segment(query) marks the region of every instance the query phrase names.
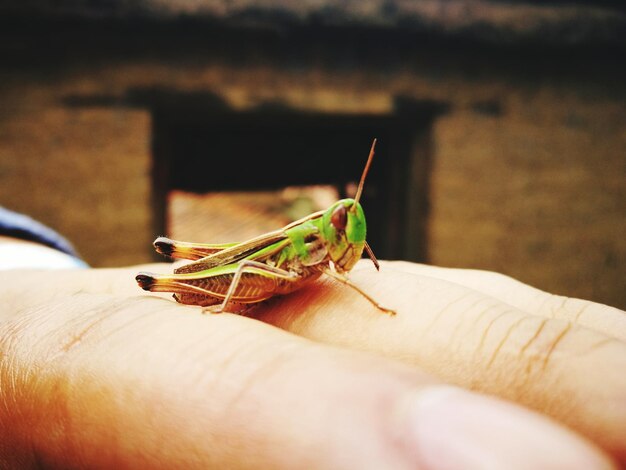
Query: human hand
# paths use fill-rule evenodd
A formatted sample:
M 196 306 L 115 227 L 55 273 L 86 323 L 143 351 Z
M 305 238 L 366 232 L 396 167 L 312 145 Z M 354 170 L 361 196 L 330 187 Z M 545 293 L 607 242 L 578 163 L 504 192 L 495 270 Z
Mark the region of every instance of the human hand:
M 457 273 L 409 264 L 384 263 L 381 274 L 360 265 L 351 277 L 381 302 L 398 310 L 397 317 L 385 316 L 347 288 L 326 281 L 258 308 L 253 316 L 318 341 L 308 341 L 242 316 L 201 314 L 199 308 L 179 305 L 166 298 L 140 292 L 132 281 L 137 269 L 0 273 L 0 293 L 5 303 L 0 315 L 0 398 L 0 464 L 6 466 L 104 467 L 337 468 L 547 468 L 604 468 L 611 464 L 588 442 L 538 415 L 504 402 L 442 385 L 439 379 L 422 372 L 423 368 L 453 383 L 501 395 L 535 408 L 573 426 L 622 460 L 626 443 L 619 439 L 618 424 L 624 421 L 624 382 L 618 371 L 624 366 L 624 342 L 592 331 L 593 327 L 572 327 L 553 348 L 558 326 L 565 328 L 564 320 L 547 320 L 537 335 L 528 335 L 544 318 L 521 309 L 528 287 L 508 287 L 509 280 L 485 284 L 493 289 L 503 285 L 510 306 L 498 297 L 502 292 L 481 293 L 481 274 L 460 275 L 459 279 L 444 279 Z M 592 304 L 586 312 L 601 311 L 614 330 L 624 332 L 618 313 Z M 583 417 L 568 421 L 568 414 L 554 404 L 562 400 Z M 582 355 L 593 339 L 598 345 Z M 530 374 L 517 377 L 530 364 Z M 409 363 L 403 365 L 380 355 Z M 518 346 L 528 343 L 522 355 Z

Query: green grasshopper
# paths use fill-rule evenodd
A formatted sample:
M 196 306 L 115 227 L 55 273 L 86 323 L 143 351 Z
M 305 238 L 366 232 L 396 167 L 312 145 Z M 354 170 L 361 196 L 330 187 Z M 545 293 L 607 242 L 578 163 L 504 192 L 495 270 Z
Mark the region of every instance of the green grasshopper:
M 381 311 L 393 315 L 395 311 L 383 307 L 346 277 L 346 273 L 350 271 L 361 257 L 364 248 L 378 271 L 380 266 L 366 240 L 366 223 L 364 213 L 359 201 L 367 174 L 373 158 L 376 142 L 375 138 L 354 199 L 341 199 L 326 210 L 313 213 L 282 228 L 241 243 L 217 244 L 206 244 L 182 242 L 160 237 L 155 240 L 154 245 L 157 252 L 171 257 L 195 260 L 190 264 L 177 268 L 172 275 L 163 275 L 141 272 L 136 277 L 139 286 L 145 290 L 156 292 L 173 292 L 176 300 L 181 303 L 209 307 L 216 313 L 222 312 L 232 303 L 248 305 L 258 303 L 277 295 L 287 294 L 296 290 L 325 274 L 354 289 Z

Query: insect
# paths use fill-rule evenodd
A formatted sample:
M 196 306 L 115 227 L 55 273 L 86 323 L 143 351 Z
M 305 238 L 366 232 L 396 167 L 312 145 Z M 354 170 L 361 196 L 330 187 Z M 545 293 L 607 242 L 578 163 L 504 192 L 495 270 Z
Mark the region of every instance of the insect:
M 224 312 L 231 303 L 247 306 L 263 301 L 277 295 L 287 294 L 296 290 L 325 274 L 354 289 L 381 311 L 394 316 L 395 311 L 384 307 L 348 279 L 346 275 L 355 265 L 365 250 L 377 269 L 379 265 L 366 240 L 366 223 L 364 213 L 359 201 L 367 174 L 375 152 L 376 138 L 374 140 L 354 199 L 341 199 L 324 211 L 315 212 L 280 229 L 240 243 L 210 244 L 182 242 L 160 237 L 155 240 L 154 245 L 157 252 L 171 257 L 193 260 L 193 262 L 178 268 L 170 275 L 164 275 L 142 272 L 135 276 L 139 286 L 145 290 L 156 292 L 172 292 L 179 303 L 210 307 L 214 313 Z

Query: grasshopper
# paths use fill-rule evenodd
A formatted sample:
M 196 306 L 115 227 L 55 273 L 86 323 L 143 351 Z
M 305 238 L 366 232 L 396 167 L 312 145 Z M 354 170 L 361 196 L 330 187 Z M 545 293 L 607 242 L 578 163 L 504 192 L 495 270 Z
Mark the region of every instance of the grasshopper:
M 136 277 L 139 286 L 145 290 L 156 292 L 172 292 L 179 303 L 210 307 L 213 312 L 218 313 L 226 310 L 230 303 L 249 305 L 258 303 L 277 295 L 287 294 L 296 290 L 325 274 L 354 289 L 381 311 L 394 316 L 395 311 L 385 308 L 348 279 L 346 275 L 355 265 L 365 250 L 377 269 L 379 265 L 366 240 L 366 223 L 363 210 L 359 202 L 365 180 L 375 152 L 376 138 L 374 140 L 354 199 L 341 199 L 324 211 L 315 212 L 280 229 L 240 243 L 218 244 L 188 243 L 160 237 L 153 243 L 157 252 L 171 257 L 187 259 L 195 261 L 174 270 L 174 274 L 164 275 L 141 272 Z

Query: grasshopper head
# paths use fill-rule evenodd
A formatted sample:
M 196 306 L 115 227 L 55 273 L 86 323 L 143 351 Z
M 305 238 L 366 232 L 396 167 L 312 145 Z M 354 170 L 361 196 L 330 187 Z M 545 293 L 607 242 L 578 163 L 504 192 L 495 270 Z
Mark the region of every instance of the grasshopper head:
M 360 204 L 353 199 L 343 199 L 332 205 L 324 214 L 322 218 L 322 232 L 328 244 L 328 253 L 338 272 L 345 272 L 350 270 L 361 257 L 364 248 L 366 235 L 366 223 L 364 213 Z
M 356 194 L 354 199 L 344 199 L 335 203 L 323 214 L 321 231 L 326 241 L 328 253 L 336 269 L 340 273 L 350 271 L 360 258 L 365 248 L 378 270 L 378 263 L 371 250 L 366 243 L 366 222 L 363 210 L 359 202 L 363 189 L 365 180 L 373 158 L 376 142 L 374 138 L 369 155 L 358 186 Z

